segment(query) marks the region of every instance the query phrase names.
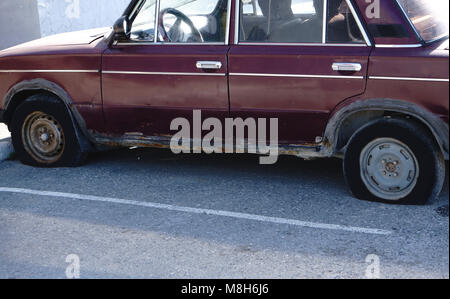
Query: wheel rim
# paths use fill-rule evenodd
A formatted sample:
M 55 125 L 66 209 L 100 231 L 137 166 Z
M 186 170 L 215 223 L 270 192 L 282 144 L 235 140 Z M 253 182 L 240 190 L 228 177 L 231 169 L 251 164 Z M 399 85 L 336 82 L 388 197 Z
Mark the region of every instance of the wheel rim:
M 410 194 L 416 186 L 419 175 L 419 167 L 417 158 L 407 145 L 395 139 L 389 138 L 381 138 L 375 140 L 370 143 L 362 150 L 360 159 L 361 173 L 361 177 L 368 190 L 374 195 L 382 199 L 396 201 L 404 198 Z
M 37 161 L 43 163 L 52 163 L 58 161 L 64 151 L 65 145 L 65 136 L 62 127 L 56 119 L 51 116 L 41 112 L 34 112 L 27 117 L 22 126 L 22 137 L 25 150 Z

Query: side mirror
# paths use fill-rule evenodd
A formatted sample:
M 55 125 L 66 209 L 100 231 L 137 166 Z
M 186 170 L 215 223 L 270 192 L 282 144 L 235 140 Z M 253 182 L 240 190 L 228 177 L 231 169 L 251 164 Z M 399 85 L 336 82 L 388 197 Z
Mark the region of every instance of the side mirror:
M 129 19 L 125 16 L 121 16 L 115 23 L 113 28 L 115 37 L 115 39 L 120 41 L 127 40 L 130 38 L 131 29 L 128 20 Z

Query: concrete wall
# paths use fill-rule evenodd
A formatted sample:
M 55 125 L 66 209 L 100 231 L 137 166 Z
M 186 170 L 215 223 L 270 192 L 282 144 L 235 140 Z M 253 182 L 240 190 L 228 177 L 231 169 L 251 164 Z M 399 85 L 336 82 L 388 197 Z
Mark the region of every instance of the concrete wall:
M 0 0 L 0 49 L 2 49 L 28 41 L 35 39 L 40 37 L 40 25 L 37 4 L 36 0 Z
M 121 15 L 131 0 L 37 0 L 39 9 L 41 34 L 45 36 L 65 32 L 89 29 L 103 27 L 110 27 Z M 14 0 L 0 0 L 1 1 L 16 1 Z
M 59 33 L 102 27 L 108 27 L 112 26 L 114 22 L 124 11 L 130 0 L 0 0 L 0 49 L 2 49 L 41 37 Z

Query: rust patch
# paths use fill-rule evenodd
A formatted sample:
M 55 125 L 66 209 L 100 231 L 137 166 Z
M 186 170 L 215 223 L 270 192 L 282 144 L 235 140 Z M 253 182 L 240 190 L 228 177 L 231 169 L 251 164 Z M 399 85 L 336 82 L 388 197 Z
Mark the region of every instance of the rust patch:
M 137 134 L 133 136 L 127 135 L 120 137 L 114 137 L 102 135 L 97 135 L 95 139 L 96 143 L 110 147 L 134 147 L 147 148 L 170 149 L 170 143 L 172 136 L 168 135 L 152 136 L 151 137 L 138 135 Z M 285 155 L 294 156 L 305 159 L 312 159 L 326 157 L 327 149 L 331 145 L 328 143 L 322 143 L 320 144 L 310 143 L 301 144 L 279 145 L 278 151 L 279 155 Z M 186 148 L 178 145 L 177 149 L 188 150 L 192 151 L 197 148 Z M 225 152 L 225 147 L 220 148 L 224 154 Z M 236 146 L 235 151 L 236 153 Z

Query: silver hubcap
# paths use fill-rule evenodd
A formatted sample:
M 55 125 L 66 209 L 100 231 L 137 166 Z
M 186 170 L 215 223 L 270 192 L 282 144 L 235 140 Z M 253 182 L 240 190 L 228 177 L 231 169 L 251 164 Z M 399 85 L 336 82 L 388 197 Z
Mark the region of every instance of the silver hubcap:
M 389 138 L 382 138 L 374 140 L 363 149 L 360 157 L 361 173 L 361 178 L 368 189 L 373 195 L 386 200 L 399 200 L 409 195 L 416 186 L 419 175 L 419 167 L 417 159 L 407 145 L 395 139 Z
M 25 149 L 36 161 L 43 163 L 51 163 L 57 161 L 61 156 L 64 150 L 65 144 L 65 139 L 62 128 L 58 121 L 51 116 L 41 112 L 36 112 L 29 115 L 24 122 L 22 129 L 22 136 Z

